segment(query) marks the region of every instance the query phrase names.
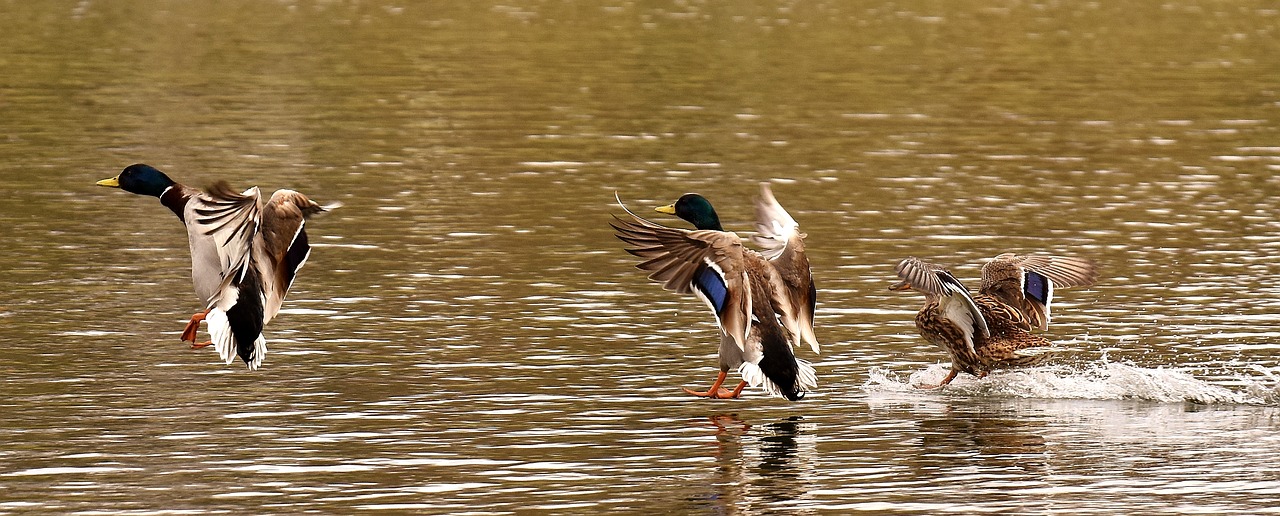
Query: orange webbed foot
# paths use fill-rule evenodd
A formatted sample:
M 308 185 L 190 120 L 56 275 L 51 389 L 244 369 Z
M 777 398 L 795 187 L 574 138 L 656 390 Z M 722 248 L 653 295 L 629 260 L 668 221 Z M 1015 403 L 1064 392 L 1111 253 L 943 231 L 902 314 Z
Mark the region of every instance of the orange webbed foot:
M 727 389 L 717 387 L 713 390 L 709 389 L 708 391 L 697 391 L 683 386 L 682 389 L 685 393 L 695 396 L 713 399 L 734 399 L 740 397 L 740 392 L 731 391 Z
M 205 320 L 209 310 L 204 310 L 204 311 L 193 314 L 190 320 L 184 329 L 181 335 L 181 340 L 185 342 L 192 342 L 194 348 L 194 345 L 199 327 L 201 321 Z
M 682 388 L 683 391 L 691 395 L 713 399 L 734 399 L 739 398 L 742 391 L 747 384 L 741 381 L 738 386 L 732 391 L 722 388 L 723 383 L 728 373 L 722 370 L 718 375 L 717 379 L 707 391 L 697 391 L 687 388 Z
M 214 344 L 210 341 L 206 341 L 208 342 L 198 343 L 192 342 L 189 347 L 194 350 L 203 348 Z

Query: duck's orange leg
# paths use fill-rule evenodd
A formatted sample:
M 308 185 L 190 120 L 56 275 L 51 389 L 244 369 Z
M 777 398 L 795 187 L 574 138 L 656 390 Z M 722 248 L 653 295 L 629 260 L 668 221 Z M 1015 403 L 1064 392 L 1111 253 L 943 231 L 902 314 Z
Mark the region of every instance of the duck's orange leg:
M 185 342 L 192 342 L 194 349 L 197 332 L 201 321 L 204 321 L 209 311 L 207 308 L 206 310 L 193 314 L 193 315 L 181 334 L 181 340 Z M 207 347 L 208 343 L 205 344 Z
M 200 349 L 209 346 L 213 344 L 210 340 L 202 343 L 198 343 L 192 342 L 189 347 L 194 350 L 195 349 Z
M 687 388 L 681 389 L 688 394 L 700 397 L 704 397 L 714 399 L 733 399 L 739 397 L 743 388 L 747 385 L 746 382 L 742 382 L 732 391 L 722 388 L 722 386 L 727 376 L 727 371 L 721 371 L 712 386 L 706 391 L 697 391 Z
M 935 389 L 940 388 L 950 383 L 958 375 L 959 371 L 958 369 L 952 368 L 949 373 L 939 384 L 933 385 L 921 385 L 917 386 L 918 389 L 927 390 Z

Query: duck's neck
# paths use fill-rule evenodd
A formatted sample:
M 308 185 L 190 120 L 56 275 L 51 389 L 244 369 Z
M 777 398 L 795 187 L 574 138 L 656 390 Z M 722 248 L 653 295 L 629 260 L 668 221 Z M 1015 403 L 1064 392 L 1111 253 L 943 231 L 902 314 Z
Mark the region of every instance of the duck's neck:
M 724 231 L 719 219 L 715 212 L 713 212 L 698 215 L 690 218 L 689 222 L 693 224 L 698 230 L 705 230 Z
M 188 189 L 179 184 L 174 184 L 165 189 L 159 197 L 161 203 L 177 216 L 181 220 L 185 221 L 184 216 L 185 208 L 192 194 Z

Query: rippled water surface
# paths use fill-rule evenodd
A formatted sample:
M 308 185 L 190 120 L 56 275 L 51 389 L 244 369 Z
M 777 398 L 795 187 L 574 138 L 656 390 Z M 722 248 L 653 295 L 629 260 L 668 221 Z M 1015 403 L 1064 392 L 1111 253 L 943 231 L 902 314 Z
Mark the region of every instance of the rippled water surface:
M 0 302 L 0 513 L 119 514 L 646 512 L 737 514 L 824 512 L 1257 513 L 1280 507 L 1280 290 L 1273 281 L 1280 271 L 1280 11 L 1272 2 L 1185 0 L 1162 2 L 412 2 L 0 2 L 0 262 L 5 277 Z M 820 388 L 798 404 L 749 392 L 736 402 L 688 399 L 679 386 L 707 387 L 716 372 L 716 330 L 703 305 L 645 280 L 608 227 L 615 193 L 640 212 L 694 190 L 710 197 L 731 229 L 752 228 L 751 198 L 765 179 L 806 232 L 820 296 L 816 323 L 824 354 L 799 353 L 818 369 Z M 152 163 L 185 183 L 292 188 L 346 206 L 307 225 L 315 249 L 278 318 L 266 329 L 271 352 L 257 373 L 186 348 L 177 336 L 195 309 L 185 231 L 155 200 L 92 186 L 134 161 Z M 910 254 L 942 263 L 975 286 L 982 258 L 1037 250 L 1093 257 L 1104 273 L 1095 288 L 1058 291 L 1051 330 L 1059 358 L 1046 367 L 961 378 L 940 392 L 914 389 L 946 374 L 946 356 L 916 335 L 912 320 L 921 298 L 887 291 L 896 261 Z

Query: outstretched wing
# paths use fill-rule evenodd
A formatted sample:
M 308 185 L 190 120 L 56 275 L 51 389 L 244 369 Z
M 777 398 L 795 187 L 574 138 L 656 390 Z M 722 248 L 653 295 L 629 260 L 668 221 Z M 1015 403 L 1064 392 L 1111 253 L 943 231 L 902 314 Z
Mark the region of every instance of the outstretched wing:
M 258 291 L 261 279 L 254 268 L 254 247 L 261 225 L 260 191 L 256 186 L 238 194 L 225 182 L 221 181 L 192 196 L 186 208 L 188 230 L 192 240 L 193 262 L 193 277 L 200 295 L 207 295 L 206 306 L 209 310 L 206 319 L 211 340 L 223 360 L 230 364 L 238 355 L 254 370 L 259 366 L 265 354 L 265 341 L 262 337 L 262 298 Z
M 225 303 L 234 303 L 235 295 L 224 292 L 231 284 L 243 281 L 251 261 L 254 239 L 258 233 L 261 222 L 260 190 L 256 187 L 250 188 L 238 194 L 225 182 L 221 181 L 211 186 L 192 200 L 191 208 L 195 216 L 193 223 L 198 232 L 211 240 L 218 256 L 221 282 L 218 290 L 208 302 L 210 307 Z
M 1026 318 L 1031 327 L 1046 330 L 1050 319 L 1050 312 L 1054 289 L 1076 287 L 1091 286 L 1097 281 L 1098 275 L 1096 265 L 1088 259 L 1040 254 L 1017 255 L 1012 253 L 1003 253 L 983 266 L 983 284 L 982 291 L 1019 310 Z
M 761 194 L 755 204 L 757 233 L 751 240 L 762 249 L 761 253 L 775 269 L 782 282 L 777 288 L 783 310 L 782 321 L 790 334 L 793 345 L 798 347 L 801 342 L 807 342 L 815 353 L 819 353 L 820 346 L 813 330 L 817 294 L 804 244 L 805 235 L 799 231 L 799 225 L 778 202 L 773 194 L 769 183 L 761 182 Z
M 909 257 L 900 261 L 895 268 L 897 275 L 911 288 L 929 295 L 940 296 L 948 294 L 940 273 L 945 273 L 946 269 L 939 265 L 923 261 L 915 257 Z
M 1004 257 L 1015 260 L 1024 269 L 1039 273 L 1052 280 L 1055 286 L 1060 288 L 1087 287 L 1095 284 L 1099 276 L 1095 263 L 1089 259 L 1074 257 L 1055 256 L 1035 253 L 1021 256 L 1005 253 L 996 258 Z
M 261 227 L 256 251 L 260 258 L 257 262 L 263 276 L 265 318 L 269 321 L 278 313 L 298 271 L 308 259 L 311 249 L 305 229 L 305 221 L 310 215 L 326 211 L 332 207 L 322 207 L 303 194 L 292 190 L 280 189 L 274 193 L 263 209 Z
M 974 352 L 973 334 L 975 329 L 985 338 L 990 337 L 991 333 L 987 322 L 978 306 L 965 286 L 942 266 L 926 262 L 914 257 L 908 257 L 900 262 L 896 268 L 898 275 L 914 289 L 938 298 L 941 315 L 964 332 L 966 343 L 970 352 Z
M 767 259 L 772 260 L 786 253 L 795 251 L 787 248 L 794 242 L 802 242 L 803 236 L 799 231 L 799 225 L 778 202 L 772 192 L 770 184 L 766 182 L 760 183 L 761 193 L 755 204 L 757 234 L 752 237 L 752 241 L 762 249 L 762 253 Z M 803 254 L 803 248 L 798 251 Z
M 663 226 L 638 216 L 623 206 L 631 220 L 616 217 L 611 224 L 619 239 L 631 245 L 627 252 L 646 260 L 636 267 L 650 272 L 649 278 L 663 284 L 664 288 L 681 293 L 693 293 L 711 308 L 722 331 L 734 339 L 739 348 L 745 351 L 751 322 L 751 284 L 742 265 L 744 249 L 738 236 L 729 232 L 706 230 L 688 230 Z

